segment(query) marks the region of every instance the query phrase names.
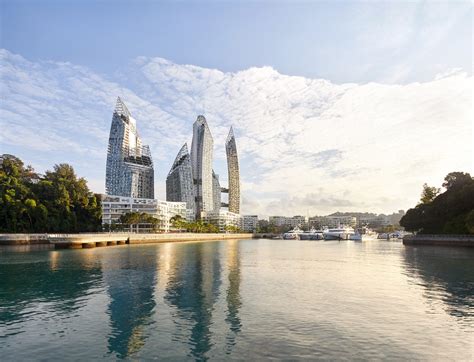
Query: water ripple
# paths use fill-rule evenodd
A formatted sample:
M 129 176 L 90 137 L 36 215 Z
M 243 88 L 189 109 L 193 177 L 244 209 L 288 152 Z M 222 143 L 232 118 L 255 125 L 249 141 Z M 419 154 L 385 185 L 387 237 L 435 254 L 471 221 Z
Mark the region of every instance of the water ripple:
M 29 360 L 33 359 L 64 360 L 72 356 L 80 360 L 153 359 L 190 360 L 258 359 L 357 359 L 472 360 L 472 342 L 474 335 L 474 254 L 472 250 L 443 248 L 409 248 L 397 243 L 378 241 L 368 243 L 252 240 L 199 243 L 185 243 L 58 251 L 47 249 L 3 249 L 0 254 L 0 346 L 3 360 Z

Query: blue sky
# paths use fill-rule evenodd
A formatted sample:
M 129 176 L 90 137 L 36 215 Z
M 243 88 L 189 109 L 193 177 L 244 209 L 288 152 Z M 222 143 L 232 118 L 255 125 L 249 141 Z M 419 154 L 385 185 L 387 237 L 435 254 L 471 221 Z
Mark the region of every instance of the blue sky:
M 180 64 L 191 64 L 233 72 L 251 67 L 268 65 L 285 74 L 328 79 L 334 82 L 405 82 L 430 80 L 443 69 L 459 67 L 472 72 L 472 7 L 470 2 L 343 2 L 337 1 L 273 2 L 269 1 L 247 2 L 216 1 L 212 2 L 107 1 L 46 1 L 2 0 L 2 46 L 31 60 L 44 60 L 67 61 L 85 66 L 102 73 L 109 74 L 125 66 L 135 56 L 162 57 Z
M 362 210 L 387 213 L 413 206 L 418 200 L 423 182 L 439 186 L 447 172 L 456 171 L 473 172 L 473 148 L 472 5 L 468 2 L 350 2 L 218 2 L 1 1 L 0 92 L 0 153 L 13 153 L 42 172 L 56 163 L 71 163 L 79 175 L 85 176 L 94 192 L 103 192 L 108 132 L 116 97 L 120 95 L 134 116 L 143 142 L 150 145 L 155 163 L 156 195 L 163 199 L 166 174 L 182 144 L 191 140 L 192 125 L 198 114 L 204 112 L 215 140 L 215 168 L 225 186 L 227 181 L 224 142 L 230 126 L 234 126 L 241 163 L 244 213 L 293 215 Z

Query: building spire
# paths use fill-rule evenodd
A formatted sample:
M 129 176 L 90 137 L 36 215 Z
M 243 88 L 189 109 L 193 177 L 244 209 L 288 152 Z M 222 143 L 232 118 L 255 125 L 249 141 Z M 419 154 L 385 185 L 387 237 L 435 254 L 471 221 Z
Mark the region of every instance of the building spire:
M 230 142 L 232 139 L 236 139 L 235 138 L 233 130 L 233 128 L 231 125 L 229 132 L 229 133 L 226 140 L 226 144 Z
M 180 165 L 185 157 L 189 157 L 189 152 L 187 147 L 187 143 L 184 143 L 184 144 L 178 153 L 174 161 L 170 171 L 169 173 L 171 173 L 176 167 Z
M 128 109 L 124 103 L 118 95 L 115 108 L 114 113 L 117 113 L 119 115 L 123 115 L 128 117 L 132 116 L 131 115 Z

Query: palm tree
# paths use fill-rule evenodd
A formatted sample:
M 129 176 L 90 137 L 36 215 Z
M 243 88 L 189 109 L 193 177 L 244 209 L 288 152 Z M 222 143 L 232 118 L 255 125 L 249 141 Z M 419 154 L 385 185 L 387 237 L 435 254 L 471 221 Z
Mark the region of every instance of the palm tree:
M 183 230 L 181 229 L 186 229 L 187 223 L 183 218 L 181 215 L 176 215 L 170 218 L 170 223 L 172 224 L 173 228 L 177 229 L 179 231 Z

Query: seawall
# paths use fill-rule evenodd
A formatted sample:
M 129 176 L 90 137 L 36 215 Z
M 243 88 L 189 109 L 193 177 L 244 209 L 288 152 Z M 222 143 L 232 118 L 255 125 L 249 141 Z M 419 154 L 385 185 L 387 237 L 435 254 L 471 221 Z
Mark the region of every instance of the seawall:
M 0 245 L 25 245 L 44 244 L 48 244 L 50 243 L 48 239 L 48 234 L 0 234 Z
M 435 235 L 421 234 L 416 235 L 408 235 L 403 237 L 403 244 L 416 246 L 420 245 L 443 246 L 474 247 L 474 235 L 443 235 L 439 234 Z
M 0 234 L 0 245 L 21 245 L 44 244 L 53 244 L 57 249 L 66 248 L 71 248 L 75 249 L 82 248 L 89 248 L 120 245 L 131 244 L 141 244 L 170 242 L 199 241 L 213 241 L 233 239 L 252 239 L 254 234 L 248 233 L 228 234 L 206 233 L 167 233 L 153 234 L 149 233 L 145 234 L 129 233 L 80 233 L 78 234 Z

